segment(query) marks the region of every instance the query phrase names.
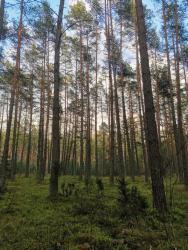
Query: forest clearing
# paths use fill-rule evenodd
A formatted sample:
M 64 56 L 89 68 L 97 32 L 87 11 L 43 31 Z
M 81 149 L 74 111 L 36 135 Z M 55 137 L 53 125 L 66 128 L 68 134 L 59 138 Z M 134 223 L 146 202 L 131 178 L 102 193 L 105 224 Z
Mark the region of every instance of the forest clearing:
M 0 250 L 114 250 L 188 250 L 188 0 L 23 0 L 0 0 Z

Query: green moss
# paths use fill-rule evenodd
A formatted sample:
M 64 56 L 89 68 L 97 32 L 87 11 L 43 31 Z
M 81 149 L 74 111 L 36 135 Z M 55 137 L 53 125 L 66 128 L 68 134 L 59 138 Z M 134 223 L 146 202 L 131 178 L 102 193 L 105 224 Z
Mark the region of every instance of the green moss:
M 48 176 L 42 184 L 37 184 L 34 177 L 27 179 L 19 176 L 16 181 L 8 183 L 8 191 L 0 200 L 0 250 L 46 250 L 61 249 L 70 250 L 87 248 L 100 250 L 111 249 L 124 250 L 149 249 L 150 245 L 155 249 L 159 250 L 178 249 L 187 249 L 188 223 L 187 213 L 188 209 L 188 192 L 179 184 L 175 186 L 174 193 L 174 207 L 168 217 L 165 221 L 161 221 L 152 210 L 152 205 L 150 184 L 144 184 L 143 178 L 137 178 L 133 185 L 128 178 L 128 184 L 136 186 L 144 196 L 146 196 L 150 204 L 150 208 L 147 215 L 143 218 L 124 220 L 120 218 L 118 214 L 117 203 L 118 192 L 117 183 L 111 187 L 107 178 L 103 178 L 104 188 L 104 194 L 99 194 L 94 179 L 92 184 L 87 191 L 84 187 L 84 183 L 79 183 L 78 177 L 60 177 L 60 187 L 62 183 L 74 183 L 82 193 L 81 197 L 74 194 L 67 197 L 62 196 L 54 202 L 48 198 L 48 185 L 49 181 Z

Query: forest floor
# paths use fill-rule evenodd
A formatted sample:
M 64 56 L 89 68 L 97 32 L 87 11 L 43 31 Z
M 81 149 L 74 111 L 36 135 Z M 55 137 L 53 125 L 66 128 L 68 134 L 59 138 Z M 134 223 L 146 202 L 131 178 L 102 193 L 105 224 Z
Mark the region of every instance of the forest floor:
M 0 250 L 7 250 L 65 250 L 88 249 L 109 250 L 113 249 L 124 250 L 151 250 L 166 250 L 171 249 L 184 250 L 188 249 L 188 191 L 181 185 L 175 185 L 174 190 L 173 210 L 166 220 L 159 219 L 152 210 L 150 184 L 144 184 L 142 177 L 136 179 L 134 183 L 128 180 L 129 185 L 135 185 L 147 199 L 149 203 L 149 207 L 146 214 L 142 216 L 131 216 L 128 218 L 120 218 L 117 204 L 118 192 L 117 184 L 112 187 L 108 184 L 108 179 L 104 177 L 104 192 L 102 195 L 97 189 L 93 178 L 93 184 L 86 190 L 83 183 L 80 183 L 77 177 L 60 177 L 61 192 L 65 192 L 57 200 L 51 201 L 48 197 L 49 178 L 45 178 L 45 181 L 41 184 L 37 184 L 34 177 L 27 179 L 22 177 L 18 177 L 15 182 L 8 182 L 8 191 L 4 196 L 0 198 Z M 68 186 L 61 183 L 71 183 L 74 190 L 74 193 L 68 195 Z

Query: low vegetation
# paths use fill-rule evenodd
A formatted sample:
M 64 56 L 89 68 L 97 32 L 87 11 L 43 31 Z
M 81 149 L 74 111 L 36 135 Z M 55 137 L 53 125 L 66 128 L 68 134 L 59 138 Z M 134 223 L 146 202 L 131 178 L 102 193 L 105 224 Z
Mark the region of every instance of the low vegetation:
M 8 189 L 5 195 L 0 198 L 0 249 L 5 250 L 14 250 L 18 249 L 23 250 L 50 250 L 63 249 L 67 250 L 86 249 L 108 250 L 113 249 L 123 250 L 152 249 L 158 250 L 183 249 L 188 249 L 188 220 L 187 216 L 188 206 L 188 195 L 183 185 L 176 185 L 174 188 L 174 195 L 173 206 L 168 216 L 164 218 L 157 216 L 152 208 L 150 184 L 145 184 L 140 176 L 133 184 L 129 178 L 126 184 L 118 179 L 113 187 L 110 186 L 107 178 L 96 182 L 94 178 L 89 186 L 85 186 L 84 182 L 80 182 L 77 177 L 61 177 L 60 182 L 60 194 L 56 201 L 51 201 L 48 195 L 49 179 L 45 178 L 44 183 L 36 185 L 35 178 L 27 179 L 19 176 L 16 181 L 8 183 Z

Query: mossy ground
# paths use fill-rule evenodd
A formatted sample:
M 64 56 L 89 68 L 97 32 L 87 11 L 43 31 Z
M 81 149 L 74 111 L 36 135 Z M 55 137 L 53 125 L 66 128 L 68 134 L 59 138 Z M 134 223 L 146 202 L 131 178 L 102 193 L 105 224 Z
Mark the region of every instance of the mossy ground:
M 15 182 L 8 182 L 8 191 L 0 200 L 0 250 L 45 250 L 66 249 L 64 250 L 89 249 L 109 250 L 111 249 L 138 250 L 150 249 L 157 250 L 180 249 L 184 250 L 188 249 L 188 191 L 181 185 L 176 185 L 174 189 L 174 207 L 167 221 L 159 220 L 152 210 L 150 184 L 144 184 L 142 177 L 137 178 L 134 184 L 148 200 L 150 204 L 150 208 L 145 216 L 136 218 L 131 218 L 127 220 L 119 218 L 118 214 L 117 199 L 118 194 L 117 185 L 109 186 L 107 178 L 103 179 L 104 185 L 104 195 L 99 195 L 96 188 L 94 179 L 93 186 L 87 190 L 84 189 L 84 184 L 79 182 L 77 177 L 61 177 L 60 182 L 74 183 L 83 193 L 81 201 L 73 195 L 68 197 L 60 196 L 56 201 L 51 201 L 48 196 L 48 189 L 49 181 L 48 176 L 42 184 L 37 184 L 34 177 L 28 178 L 18 177 Z M 132 184 L 130 180 L 128 182 Z

